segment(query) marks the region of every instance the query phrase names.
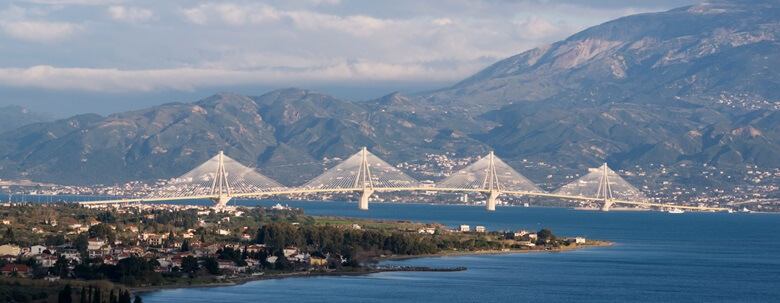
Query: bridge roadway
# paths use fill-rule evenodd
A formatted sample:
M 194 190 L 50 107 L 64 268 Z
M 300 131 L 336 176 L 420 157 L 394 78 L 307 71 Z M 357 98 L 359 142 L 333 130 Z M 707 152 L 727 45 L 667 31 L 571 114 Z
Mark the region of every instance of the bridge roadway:
M 249 197 L 258 198 L 265 196 L 304 194 L 333 193 L 363 192 L 368 190 L 375 192 L 416 191 L 466 192 L 477 193 L 488 195 L 495 194 L 502 194 L 520 196 L 526 195 L 528 196 L 549 197 L 574 200 L 591 201 L 613 204 L 621 204 L 653 207 L 672 208 L 703 211 L 728 211 L 728 208 L 712 207 L 685 206 L 672 204 L 654 203 L 617 200 L 605 201 L 605 198 L 599 198 L 579 196 L 572 196 L 546 193 L 515 191 L 494 191 L 482 189 L 441 188 L 433 187 L 415 187 L 381 188 L 377 187 L 375 188 L 348 188 L 326 189 L 310 189 L 294 188 L 275 191 L 256 192 L 248 193 L 236 193 L 228 196 L 212 195 L 188 196 L 176 197 L 140 199 L 125 199 L 94 201 L 77 202 L 83 205 L 100 205 L 170 201 L 200 199 L 214 199 L 251 198 Z

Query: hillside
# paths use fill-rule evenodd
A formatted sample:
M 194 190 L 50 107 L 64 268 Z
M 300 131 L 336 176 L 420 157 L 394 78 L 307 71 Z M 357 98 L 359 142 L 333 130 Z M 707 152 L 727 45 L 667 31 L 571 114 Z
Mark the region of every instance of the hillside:
M 26 178 L 49 182 L 73 184 L 107 184 L 132 180 L 149 180 L 178 176 L 222 150 L 238 161 L 261 167 L 265 173 L 286 184 L 298 184 L 324 171 L 323 159 L 349 156 L 365 145 L 390 160 L 408 159 L 428 151 L 448 150 L 471 154 L 487 152 L 487 148 L 454 128 L 469 127 L 471 117 L 457 117 L 432 109 L 423 114 L 391 108 L 398 105 L 394 101 L 415 102 L 396 93 L 377 100 L 355 103 L 307 90 L 285 89 L 255 97 L 221 93 L 194 103 L 172 103 L 141 110 L 102 117 L 95 115 L 83 115 L 47 123 L 32 124 L 0 135 L 0 154 L 4 156 L 0 164 L 0 177 L 5 178 Z M 421 122 L 438 120 L 449 121 L 440 125 Z
M 11 106 L 0 107 L 0 133 L 17 128 L 24 125 L 41 122 L 51 121 L 55 119 L 50 115 L 33 112 L 23 107 L 15 105 L 9 105 Z
M 768 167 L 780 167 L 780 139 L 778 113 L 780 106 L 780 75 L 777 68 L 780 57 L 780 19 L 780 11 L 774 1 L 736 1 L 730 2 L 705 3 L 664 12 L 628 16 L 587 29 L 560 42 L 537 48 L 503 60 L 451 87 L 423 97 L 428 103 L 463 108 L 485 113 L 483 117 L 502 125 L 477 137 L 506 157 L 528 157 L 570 167 L 592 166 L 605 161 L 618 168 L 640 165 L 688 162 L 733 167 L 747 164 Z

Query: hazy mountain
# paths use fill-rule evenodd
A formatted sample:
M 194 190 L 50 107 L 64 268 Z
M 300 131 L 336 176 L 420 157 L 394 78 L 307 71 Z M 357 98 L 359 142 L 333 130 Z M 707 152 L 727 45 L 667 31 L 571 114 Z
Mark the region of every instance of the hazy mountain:
M 668 164 L 688 160 L 722 166 L 754 165 L 780 167 L 780 137 L 778 115 L 780 107 L 780 76 L 777 71 L 780 60 L 780 11 L 774 1 L 735 1 L 731 2 L 705 3 L 664 12 L 629 16 L 587 29 L 560 42 L 534 49 L 501 61 L 451 87 L 424 97 L 430 103 L 487 112 L 484 117 L 502 125 L 478 137 L 506 157 L 527 157 L 570 166 L 594 165 L 605 160 L 618 167 L 637 164 L 660 163 Z
M 52 116 L 45 114 L 33 112 L 20 106 L 14 105 L 9 105 L 11 106 L 0 107 L 0 133 L 25 125 L 40 122 L 51 121 L 55 119 Z
M 21 177 L 50 182 L 83 184 L 110 183 L 139 179 L 148 180 L 178 176 L 222 150 L 237 161 L 262 167 L 263 172 L 285 183 L 301 183 L 323 171 L 323 158 L 347 157 L 365 145 L 380 155 L 396 161 L 442 149 L 472 154 L 488 151 L 485 146 L 454 129 L 446 128 L 447 123 L 435 127 L 422 121 L 460 121 L 451 127 L 466 127 L 471 117 L 446 118 L 448 114 L 432 110 L 420 115 L 413 111 L 397 111 L 389 108 L 397 105 L 387 100 L 394 99 L 416 102 L 397 94 L 362 103 L 354 103 L 311 91 L 298 89 L 285 89 L 254 97 L 223 93 L 190 104 L 174 103 L 105 117 L 86 115 L 51 122 L 28 125 L 0 135 L 0 154 L 5 156 L 0 163 L 0 174 L 5 178 Z
M 659 13 L 640 14 L 622 18 L 589 28 L 562 41 L 534 49 L 503 60 L 449 88 L 427 96 L 427 100 L 434 103 L 493 109 L 512 103 L 544 100 L 576 106 L 587 106 L 616 102 L 650 103 L 675 105 L 680 103 L 727 107 L 733 106 L 746 108 L 776 106 L 771 102 L 780 99 L 779 79 L 777 69 L 780 28 L 780 9 L 775 1 L 735 1 L 730 2 L 706 3 Z

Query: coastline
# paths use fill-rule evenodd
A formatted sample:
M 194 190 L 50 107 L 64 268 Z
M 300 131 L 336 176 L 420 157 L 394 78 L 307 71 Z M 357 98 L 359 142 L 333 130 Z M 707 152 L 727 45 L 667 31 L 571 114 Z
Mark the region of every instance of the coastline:
M 134 294 L 139 294 L 149 292 L 154 292 L 163 290 L 236 286 L 255 281 L 294 278 L 302 278 L 326 276 L 360 276 L 386 272 L 411 271 L 443 272 L 467 270 L 465 267 L 440 269 L 423 267 L 381 267 L 379 268 L 372 268 L 362 271 L 341 271 L 327 272 L 319 271 L 315 272 L 307 271 L 233 278 L 226 279 L 226 282 L 193 284 L 177 284 L 153 286 L 132 287 L 128 287 L 129 291 Z M 571 251 L 590 247 L 611 246 L 615 244 L 613 242 L 603 241 L 593 241 L 584 245 L 580 245 L 547 250 L 520 250 L 516 249 L 506 250 L 457 251 L 446 251 L 434 254 L 416 255 L 396 255 L 380 258 L 380 261 L 396 261 L 423 258 L 452 257 L 478 255 L 512 254 L 529 253 L 547 253 Z

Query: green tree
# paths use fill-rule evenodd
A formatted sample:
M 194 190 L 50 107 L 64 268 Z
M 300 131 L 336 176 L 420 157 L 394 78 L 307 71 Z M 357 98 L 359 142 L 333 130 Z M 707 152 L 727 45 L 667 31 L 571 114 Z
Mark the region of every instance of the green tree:
M 81 288 L 80 303 L 89 303 L 88 301 L 88 297 L 85 286 Z
M 119 303 L 131 303 L 131 296 L 128 290 L 126 290 L 120 294 Z
M 191 256 L 188 256 L 183 258 L 182 257 L 181 268 L 182 271 L 191 275 L 197 273 L 199 267 L 197 259 Z
M 5 243 L 11 243 L 15 242 L 15 237 L 12 229 L 10 228 L 12 227 L 8 227 L 3 237 Z
M 58 297 L 58 303 L 71 303 L 73 302 L 72 295 L 72 289 L 70 285 L 71 284 L 67 284 L 62 291 L 59 292 Z
M 143 301 L 141 297 L 137 295 L 135 297 L 134 303 L 143 303 Z
M 105 240 L 110 243 L 114 243 L 116 239 L 116 235 L 114 231 L 109 224 L 101 223 L 88 228 L 88 234 L 90 238 L 100 238 Z
M 96 287 L 94 290 L 92 298 L 92 303 L 102 303 L 101 296 L 101 291 L 99 287 Z
M 189 251 L 189 242 L 188 240 L 184 240 L 183 242 L 180 250 L 183 252 L 185 252 Z
M 213 257 L 208 257 L 204 262 L 204 268 L 206 268 L 210 274 L 215 275 L 219 274 L 220 273 L 219 268 L 219 264 L 217 259 Z

